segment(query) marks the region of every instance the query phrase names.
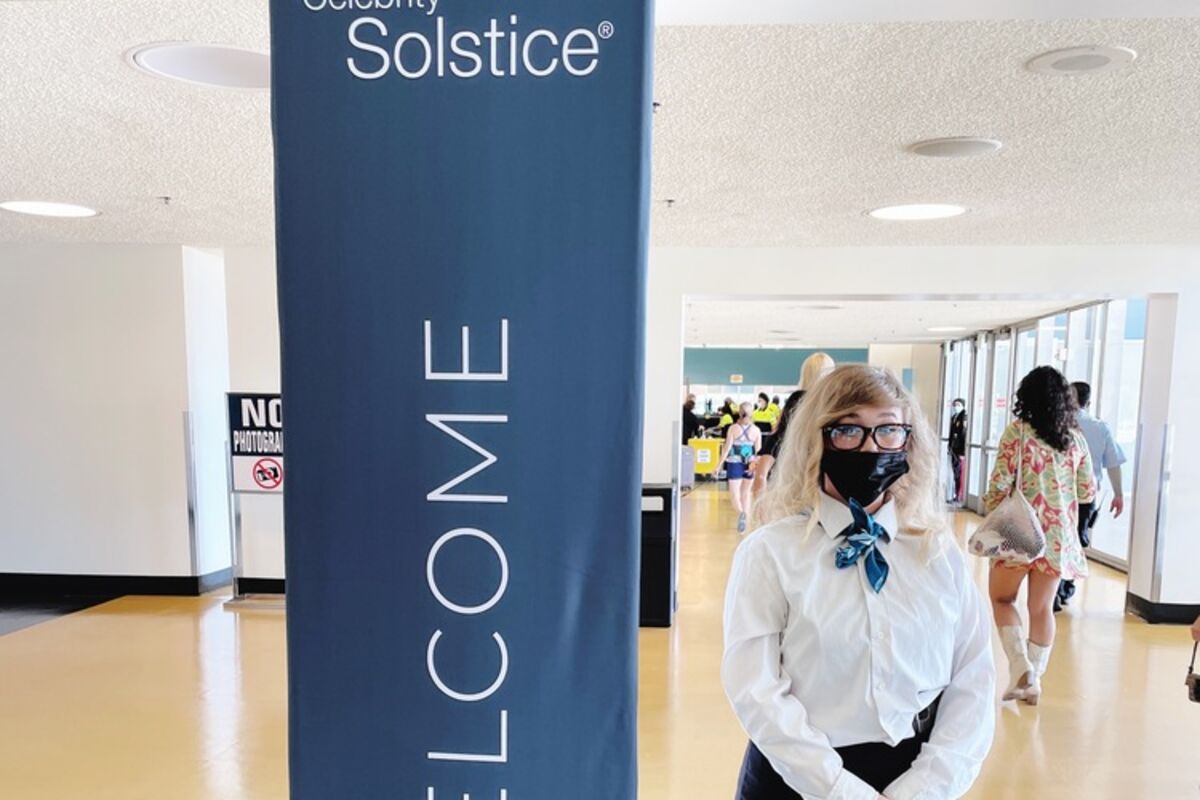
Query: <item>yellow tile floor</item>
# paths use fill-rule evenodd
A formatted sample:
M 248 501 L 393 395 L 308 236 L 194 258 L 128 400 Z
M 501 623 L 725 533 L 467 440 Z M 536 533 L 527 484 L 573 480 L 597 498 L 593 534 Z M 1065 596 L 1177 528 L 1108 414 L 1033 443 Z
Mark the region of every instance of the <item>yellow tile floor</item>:
M 125 598 L 0 638 L 0 798 L 7 800 L 285 800 L 287 793 L 283 614 L 267 611 L 227 612 L 219 595 L 197 599 Z M 1099 567 L 1064 615 L 1042 705 L 1038 709 L 1006 707 L 1000 713 L 996 744 L 971 800 L 1164 799 L 1200 798 L 1200 706 L 1186 703 L 1182 681 L 1191 646 L 1185 628 L 1146 625 L 1123 614 L 1124 584 L 1122 575 Z M 731 553 L 739 540 L 725 494 L 709 485 L 684 499 L 680 612 L 674 629 L 641 631 L 640 800 L 729 800 L 745 741 L 718 685 L 721 605 Z M 963 534 L 974 518 L 961 514 L 956 523 Z

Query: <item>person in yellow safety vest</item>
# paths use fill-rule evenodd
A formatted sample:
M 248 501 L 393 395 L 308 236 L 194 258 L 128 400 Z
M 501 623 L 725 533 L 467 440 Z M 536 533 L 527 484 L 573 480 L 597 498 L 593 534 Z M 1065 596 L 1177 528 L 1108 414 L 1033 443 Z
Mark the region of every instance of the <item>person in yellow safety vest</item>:
M 751 418 L 756 423 L 760 422 L 767 423 L 773 427 L 776 419 L 776 414 L 769 409 L 770 399 L 765 393 L 759 393 L 756 406 Z
M 774 396 L 766 409 L 772 414 L 772 421 L 773 427 L 777 427 L 779 422 L 781 413 L 780 400 L 779 396 Z
M 728 427 L 732 425 L 738 413 L 737 409 L 732 398 L 727 397 L 722 408 L 722 415 L 718 424 L 722 430 L 722 436 L 727 431 Z

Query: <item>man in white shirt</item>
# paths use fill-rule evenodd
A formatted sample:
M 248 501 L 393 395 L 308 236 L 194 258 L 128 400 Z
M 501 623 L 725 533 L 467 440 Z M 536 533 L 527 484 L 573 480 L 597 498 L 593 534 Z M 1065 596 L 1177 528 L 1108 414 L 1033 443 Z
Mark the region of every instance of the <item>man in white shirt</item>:
M 1121 466 L 1127 461 L 1126 456 L 1116 441 L 1108 424 L 1089 413 L 1092 390 L 1087 382 L 1076 382 L 1072 384 L 1078 406 L 1077 423 L 1087 441 L 1098 486 L 1102 486 L 1102 474 L 1107 471 L 1114 494 L 1110 509 L 1116 518 L 1124 511 L 1124 496 Z M 1099 515 L 1100 503 L 1099 499 L 1094 503 L 1080 504 L 1078 528 L 1081 543 L 1085 548 L 1090 546 L 1090 535 Z M 1063 580 L 1060 584 L 1054 607 L 1056 612 L 1067 604 L 1075 591 L 1074 581 Z

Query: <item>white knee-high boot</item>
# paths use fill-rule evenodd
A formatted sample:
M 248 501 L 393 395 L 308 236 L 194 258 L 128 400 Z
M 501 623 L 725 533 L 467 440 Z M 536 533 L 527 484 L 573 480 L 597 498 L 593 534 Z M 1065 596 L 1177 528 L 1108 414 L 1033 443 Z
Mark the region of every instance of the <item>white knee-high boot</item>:
M 1010 683 L 1003 696 L 1003 700 L 1024 700 L 1028 689 L 1035 679 L 1035 671 L 1026 647 L 1026 640 L 1021 625 L 999 627 L 999 632 L 1004 650 L 1008 658 L 1010 673 Z
M 1037 705 L 1042 692 L 1041 679 L 1047 668 L 1053 645 L 1041 646 L 1029 640 L 1028 645 L 1028 653 L 1033 669 L 1033 679 L 1023 698 L 1029 705 Z

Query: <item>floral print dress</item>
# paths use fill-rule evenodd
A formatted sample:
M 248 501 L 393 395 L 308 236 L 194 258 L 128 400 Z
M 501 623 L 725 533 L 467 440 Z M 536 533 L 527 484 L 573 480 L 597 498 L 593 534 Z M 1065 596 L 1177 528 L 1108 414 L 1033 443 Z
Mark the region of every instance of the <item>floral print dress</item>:
M 1031 565 L 1038 571 L 1071 580 L 1088 576 L 1088 567 L 1078 535 L 1079 504 L 1093 502 L 1098 492 L 1086 439 L 1079 430 L 1071 430 L 1072 441 L 1064 453 L 1047 445 L 1027 422 L 1017 420 L 1008 426 L 1000 441 L 996 463 L 990 478 L 989 489 L 982 500 L 988 514 L 1010 495 L 1015 482 L 1019 457 L 1023 493 L 1039 517 L 1046 539 L 1046 554 Z

